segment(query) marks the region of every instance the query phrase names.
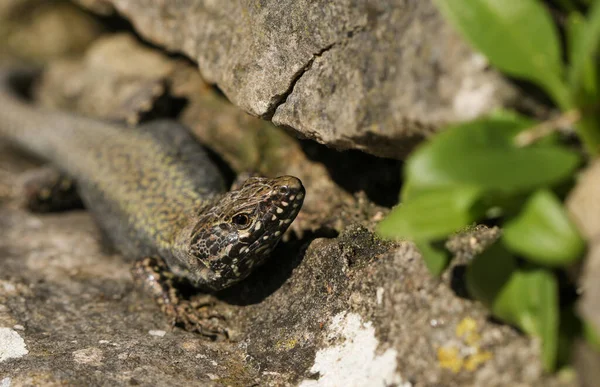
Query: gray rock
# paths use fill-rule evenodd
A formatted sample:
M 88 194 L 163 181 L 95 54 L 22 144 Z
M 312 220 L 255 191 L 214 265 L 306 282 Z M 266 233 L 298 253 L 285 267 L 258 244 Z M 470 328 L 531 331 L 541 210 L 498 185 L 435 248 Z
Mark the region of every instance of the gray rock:
M 582 296 L 579 305 L 579 311 L 586 320 L 596 332 L 600 332 L 600 300 L 597 296 L 600 291 L 600 253 L 600 200 L 600 161 L 595 161 L 582 173 L 578 182 L 567 198 L 566 205 L 573 220 L 581 233 L 589 243 L 588 248 L 579 283 Z
M 106 0 L 130 21 L 143 37 L 172 51 L 181 52 L 196 61 L 204 78 L 219 87 L 233 103 L 250 113 L 294 129 L 301 135 L 339 149 L 358 148 L 377 155 L 400 158 L 419 140 L 436 130 L 444 123 L 471 118 L 501 106 L 514 104 L 523 100 L 515 88 L 489 69 L 484 58 L 473 52 L 442 19 L 430 0 L 326 1 L 293 0 L 249 2 L 225 1 L 216 2 L 127 0 Z
M 337 238 L 308 241 L 283 243 L 270 262 L 241 284 L 216 295 L 232 335 L 231 341 L 213 342 L 178 328 L 171 330 L 156 306 L 133 288 L 125 260 L 102 251 L 100 237 L 89 215 L 81 212 L 37 216 L 9 206 L 0 207 L 0 249 L 3 270 L 0 279 L 0 326 L 6 334 L 0 336 L 0 352 L 10 350 L 11 358 L 0 359 L 0 380 L 12 386 L 39 385 L 299 385 L 303 386 L 346 385 L 350 386 L 403 384 L 416 386 L 511 385 L 572 385 L 572 382 L 543 374 L 536 344 L 511 328 L 488 321 L 486 308 L 456 296 L 446 282 L 432 278 L 412 245 L 381 242 L 362 226 L 350 226 Z
M 68 2 L 51 2 L 40 0 L 1 0 L 0 5 L 0 60 L 18 60 L 38 63 L 42 63 L 55 58 L 68 55 L 75 56 L 81 53 L 90 42 L 97 38 L 104 28 L 91 14 Z

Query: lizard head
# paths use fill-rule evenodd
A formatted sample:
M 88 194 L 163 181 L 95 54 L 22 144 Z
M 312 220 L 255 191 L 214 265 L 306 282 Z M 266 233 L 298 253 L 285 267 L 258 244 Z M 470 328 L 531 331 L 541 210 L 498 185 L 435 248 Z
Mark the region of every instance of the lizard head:
M 263 263 L 277 244 L 298 213 L 302 205 L 305 193 L 304 187 L 299 179 L 291 176 L 283 176 L 275 178 L 252 177 L 245 181 L 241 187 L 225 194 L 211 207 L 201 214 L 190 235 L 188 257 L 190 261 L 191 275 L 200 284 L 205 285 L 216 290 L 229 286 L 247 277 L 253 268 Z

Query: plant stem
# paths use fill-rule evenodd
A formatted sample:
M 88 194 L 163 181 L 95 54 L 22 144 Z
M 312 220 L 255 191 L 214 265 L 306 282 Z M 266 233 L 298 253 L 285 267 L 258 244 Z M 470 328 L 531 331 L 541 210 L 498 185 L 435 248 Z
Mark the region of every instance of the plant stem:
M 569 110 L 554 118 L 543 122 L 524 131 L 515 137 L 515 144 L 520 147 L 528 146 L 553 132 L 561 129 L 573 127 L 581 118 L 581 114 L 579 110 Z

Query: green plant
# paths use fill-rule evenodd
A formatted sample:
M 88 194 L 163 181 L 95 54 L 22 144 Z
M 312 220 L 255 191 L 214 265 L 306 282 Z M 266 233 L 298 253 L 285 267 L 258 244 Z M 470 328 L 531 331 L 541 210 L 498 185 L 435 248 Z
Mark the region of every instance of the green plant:
M 467 268 L 466 282 L 471 295 L 489 306 L 495 316 L 542 340 L 542 359 L 546 370 L 553 370 L 566 351 L 564 344 L 584 329 L 573 313 L 572 304 L 565 306 L 559 291 L 559 273 L 582 258 L 586 245 L 566 214 L 561 195 L 572 183 L 577 172 L 585 161 L 580 153 L 562 144 L 553 130 L 557 126 L 574 125 L 587 154 L 592 159 L 600 154 L 600 120 L 597 54 L 600 38 L 600 1 L 578 2 L 563 0 L 556 2 L 566 14 L 564 46 L 559 37 L 559 32 L 547 9 L 539 0 L 434 0 L 439 9 L 473 46 L 487 57 L 490 63 L 511 76 L 529 81 L 539 86 L 550 96 L 562 113 L 557 119 L 541 123 L 513 112 L 499 112 L 491 116 L 449 127 L 418 148 L 407 161 L 404 171 L 404 184 L 400 204 L 379 224 L 378 231 L 383 237 L 411 239 L 415 242 L 431 272 L 437 276 L 447 267 L 449 254 L 438 247 L 448 236 L 492 215 L 501 220 L 504 232 L 499 241 L 474 259 Z M 588 8 L 585 16 L 578 10 Z

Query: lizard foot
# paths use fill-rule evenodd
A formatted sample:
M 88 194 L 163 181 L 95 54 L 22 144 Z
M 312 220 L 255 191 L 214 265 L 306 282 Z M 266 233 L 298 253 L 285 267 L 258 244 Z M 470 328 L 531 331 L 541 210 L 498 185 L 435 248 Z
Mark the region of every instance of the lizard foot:
M 176 308 L 176 315 L 171 319 L 183 325 L 185 330 L 199 333 L 206 336 L 228 338 L 228 331 L 222 326 L 225 317 L 214 310 L 215 306 L 215 302 L 198 304 L 195 300 L 188 301 L 184 300 L 179 303 Z
M 225 317 L 216 311 L 214 298 L 208 294 L 185 299 L 181 293 L 181 289 L 191 286 L 187 281 L 171 272 L 164 260 L 153 257 L 147 257 L 135 262 L 131 271 L 135 282 L 154 298 L 163 313 L 169 319 L 171 326 L 180 325 L 186 330 L 216 339 L 229 337 L 227 331 L 222 325 Z
M 77 192 L 76 187 L 72 179 L 51 167 L 47 166 L 25 173 L 22 179 L 23 201 L 25 207 L 32 211 L 41 213 L 62 211 L 84 207 Z

